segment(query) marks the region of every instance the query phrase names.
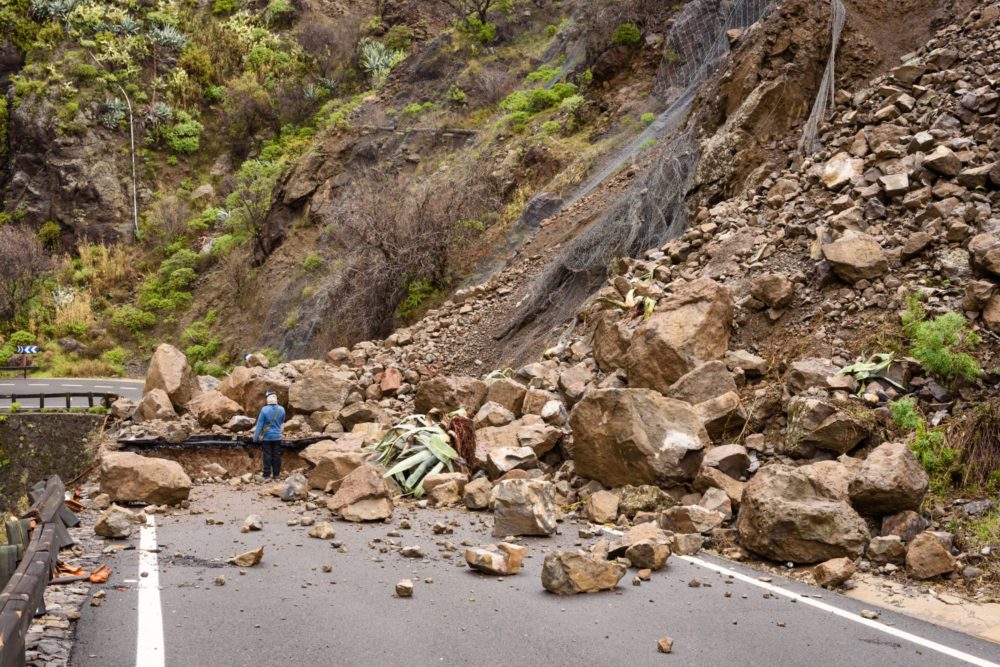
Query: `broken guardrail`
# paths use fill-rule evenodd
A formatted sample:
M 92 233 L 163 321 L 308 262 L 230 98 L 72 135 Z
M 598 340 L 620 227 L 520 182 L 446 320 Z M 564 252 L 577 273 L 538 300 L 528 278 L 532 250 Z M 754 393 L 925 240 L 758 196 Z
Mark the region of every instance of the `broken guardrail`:
M 78 525 L 80 519 L 64 505 L 65 487 L 59 476 L 52 476 L 47 481 L 38 483 L 30 494 L 33 505 L 21 518 L 7 523 L 8 544 L 0 558 L 9 558 L 15 552 L 18 560 L 16 569 L 0 591 L 0 667 L 22 667 L 25 663 L 25 638 L 33 617 L 44 612 L 44 593 L 57 562 L 59 550 L 74 543 L 66 527 Z
M 212 434 L 208 435 L 196 435 L 179 442 L 171 442 L 162 437 L 146 438 L 121 438 L 116 441 L 121 448 L 143 450 L 147 449 L 168 450 L 177 450 L 207 448 L 226 449 L 237 449 L 255 446 L 251 437 L 247 436 L 227 436 Z M 326 435 L 295 439 L 283 439 L 281 443 L 282 447 L 296 450 L 300 450 L 310 445 L 326 440 L 334 439 L 332 435 Z

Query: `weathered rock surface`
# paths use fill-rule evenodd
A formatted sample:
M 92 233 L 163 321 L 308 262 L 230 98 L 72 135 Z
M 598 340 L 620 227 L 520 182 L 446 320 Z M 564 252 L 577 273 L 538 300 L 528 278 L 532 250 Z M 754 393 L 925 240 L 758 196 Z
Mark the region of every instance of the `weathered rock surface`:
M 587 393 L 571 412 L 570 422 L 574 437 L 569 453 L 575 462 L 577 473 L 608 486 L 620 486 L 626 484 L 648 484 L 692 480 L 700 467 L 704 447 L 711 443 L 699 416 L 689 404 L 662 396 L 654 391 L 646 389 L 600 389 Z
M 699 279 L 680 288 L 672 297 L 660 302 L 653 316 L 638 327 L 632 337 L 626 360 L 629 382 L 632 387 L 654 389 L 666 395 L 673 383 L 702 363 L 722 358 L 728 347 L 733 315 L 733 299 L 729 290 L 710 279 Z
M 326 502 L 329 510 L 348 521 L 357 522 L 386 520 L 392 516 L 393 506 L 390 490 L 379 469 L 369 464 L 364 464 L 350 473 L 343 480 L 336 494 Z
M 99 470 L 101 491 L 108 494 L 115 501 L 173 505 L 188 499 L 193 482 L 185 473 L 180 464 L 169 460 L 142 456 L 127 452 L 108 452 L 101 458 Z
M 907 572 L 913 577 L 920 579 L 926 579 L 953 572 L 957 566 L 956 560 L 936 535 L 928 530 L 916 536 L 908 545 L 905 562 Z
M 822 246 L 823 255 L 835 273 L 846 282 L 853 284 L 859 281 L 875 279 L 885 274 L 888 270 L 888 264 L 885 254 L 877 241 L 873 238 L 867 235 L 859 233 L 848 233 L 836 241 Z
M 114 504 L 108 509 L 100 514 L 94 525 L 95 534 L 102 537 L 114 539 L 122 539 L 130 536 L 132 532 L 136 514 L 124 508 Z
M 773 465 L 760 470 L 746 486 L 736 523 L 741 545 L 767 558 L 798 563 L 812 563 L 842 557 L 855 558 L 863 554 L 869 538 L 867 525 L 848 503 L 824 496 L 805 473 L 784 465 Z
M 493 535 L 501 537 L 506 536 L 537 535 L 545 536 L 553 534 L 556 529 L 555 496 L 553 486 L 550 482 L 538 480 L 513 479 L 499 482 L 493 490 L 492 500 L 495 516 Z
M 919 508 L 928 487 L 928 475 L 905 443 L 885 443 L 873 450 L 864 461 L 849 486 L 850 501 L 859 512 L 880 516 Z
M 167 394 L 164 390 L 158 388 L 154 388 L 145 392 L 138 404 L 136 408 L 135 415 L 137 421 L 161 420 L 166 421 L 177 419 L 178 416 Z
M 505 542 L 498 545 L 499 553 L 481 548 L 467 548 L 464 555 L 468 566 L 488 574 L 500 576 L 508 576 L 516 574 L 520 571 L 527 551 L 526 547 Z
M 371 456 L 371 452 L 363 451 L 357 441 L 344 439 L 337 441 L 325 440 L 306 447 L 300 452 L 300 456 L 315 467 L 305 472 L 310 488 L 324 490 L 331 493 L 336 493 L 345 477 L 362 465 Z
M 615 589 L 619 580 L 627 573 L 624 565 L 595 556 L 563 551 L 548 554 L 543 562 L 542 575 L 542 584 L 546 591 L 559 595 L 567 595 L 596 592 Z
M 473 510 L 479 510 L 486 509 L 489 505 L 492 489 L 492 485 L 490 481 L 484 477 L 480 477 L 467 483 L 462 493 L 462 499 L 467 508 Z
M 608 491 L 602 490 L 591 494 L 587 499 L 585 506 L 585 511 L 589 520 L 595 523 L 613 523 L 618 519 L 619 499 L 617 495 Z
M 353 373 L 337 370 L 326 364 L 316 364 L 304 373 L 288 387 L 288 405 L 293 413 L 302 413 L 306 414 L 318 411 L 340 412 L 344 408 L 348 398 L 353 391 L 358 391 Z
M 242 407 L 237 403 L 216 390 L 201 393 L 187 403 L 187 410 L 204 428 L 224 424 L 237 415 L 242 411 Z
M 175 407 L 184 408 L 189 401 L 201 393 L 201 389 L 185 355 L 174 346 L 165 343 L 158 346 L 151 359 L 143 390 L 144 394 L 153 389 L 162 389 L 169 397 L 171 402 Z
M 422 381 L 417 387 L 414 406 L 416 412 L 425 414 L 435 409 L 445 413 L 463 409 L 470 418 L 475 415 L 484 402 L 488 389 L 486 383 L 475 378 L 459 376 L 452 377 L 444 376 L 437 376 L 428 380 Z
M 841 585 L 854 575 L 856 568 L 854 561 L 849 558 L 839 558 L 826 561 L 814 567 L 812 572 L 815 581 L 818 586 L 826 588 L 834 588 Z

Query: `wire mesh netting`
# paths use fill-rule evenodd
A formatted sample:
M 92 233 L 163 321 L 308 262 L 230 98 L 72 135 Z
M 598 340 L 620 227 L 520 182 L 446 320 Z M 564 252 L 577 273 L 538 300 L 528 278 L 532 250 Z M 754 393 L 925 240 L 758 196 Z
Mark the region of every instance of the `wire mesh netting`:
M 835 64 L 838 46 L 846 21 L 846 8 L 841 0 L 830 0 L 831 6 L 831 45 L 830 52 L 822 81 L 810 115 L 803 129 L 803 133 L 800 139 L 799 148 L 800 153 L 807 155 L 817 152 L 822 147 L 819 138 L 819 126 L 826 117 L 828 112 L 833 110 L 833 103 L 835 79 Z
M 572 242 L 537 280 L 511 323 L 498 337 L 507 337 L 531 320 L 541 330 L 564 322 L 582 300 L 604 280 L 610 262 L 614 257 L 635 256 L 680 234 L 687 226 L 686 195 L 691 186 L 698 159 L 697 143 L 692 127 L 680 132 L 690 114 L 692 101 L 699 86 L 715 72 L 729 52 L 729 31 L 735 28 L 745 28 L 765 17 L 776 4 L 776 0 L 738 0 L 731 2 L 716 0 L 694 0 L 681 11 L 665 41 L 664 55 L 655 91 L 669 104 L 645 131 L 621 150 L 618 155 L 580 187 L 568 203 L 572 203 L 587 195 L 652 141 L 667 140 L 656 159 L 586 232 Z

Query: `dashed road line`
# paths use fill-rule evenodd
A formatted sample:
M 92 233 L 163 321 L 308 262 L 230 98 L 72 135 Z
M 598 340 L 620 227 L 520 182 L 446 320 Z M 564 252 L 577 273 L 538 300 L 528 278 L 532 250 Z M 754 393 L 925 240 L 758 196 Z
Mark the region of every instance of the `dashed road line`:
M 164 636 L 160 595 L 155 518 L 150 514 L 145 525 L 140 526 L 138 595 L 137 608 L 138 618 L 136 652 L 136 667 L 164 667 L 165 660 Z

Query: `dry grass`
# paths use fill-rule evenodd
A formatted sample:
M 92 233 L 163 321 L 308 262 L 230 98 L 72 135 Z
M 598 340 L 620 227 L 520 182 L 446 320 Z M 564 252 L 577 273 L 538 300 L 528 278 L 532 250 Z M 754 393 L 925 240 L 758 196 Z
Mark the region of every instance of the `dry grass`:
M 113 289 L 127 287 L 135 280 L 137 273 L 134 267 L 135 260 L 123 244 L 117 244 L 110 246 L 103 244 L 92 244 L 80 243 L 77 248 L 81 269 L 89 274 L 90 283 L 95 293 L 101 294 Z
M 995 491 L 1000 490 L 994 487 L 1000 486 L 1000 399 L 995 398 L 977 406 L 958 419 L 953 421 L 947 432 L 947 442 L 960 452 L 960 460 L 964 470 L 963 482 L 967 485 Z
M 60 304 L 56 306 L 56 311 L 53 320 L 54 325 L 61 330 L 67 329 L 70 325 L 79 324 L 89 325 L 92 320 L 92 298 L 90 293 L 85 291 L 78 291 L 73 296 L 72 300 Z

